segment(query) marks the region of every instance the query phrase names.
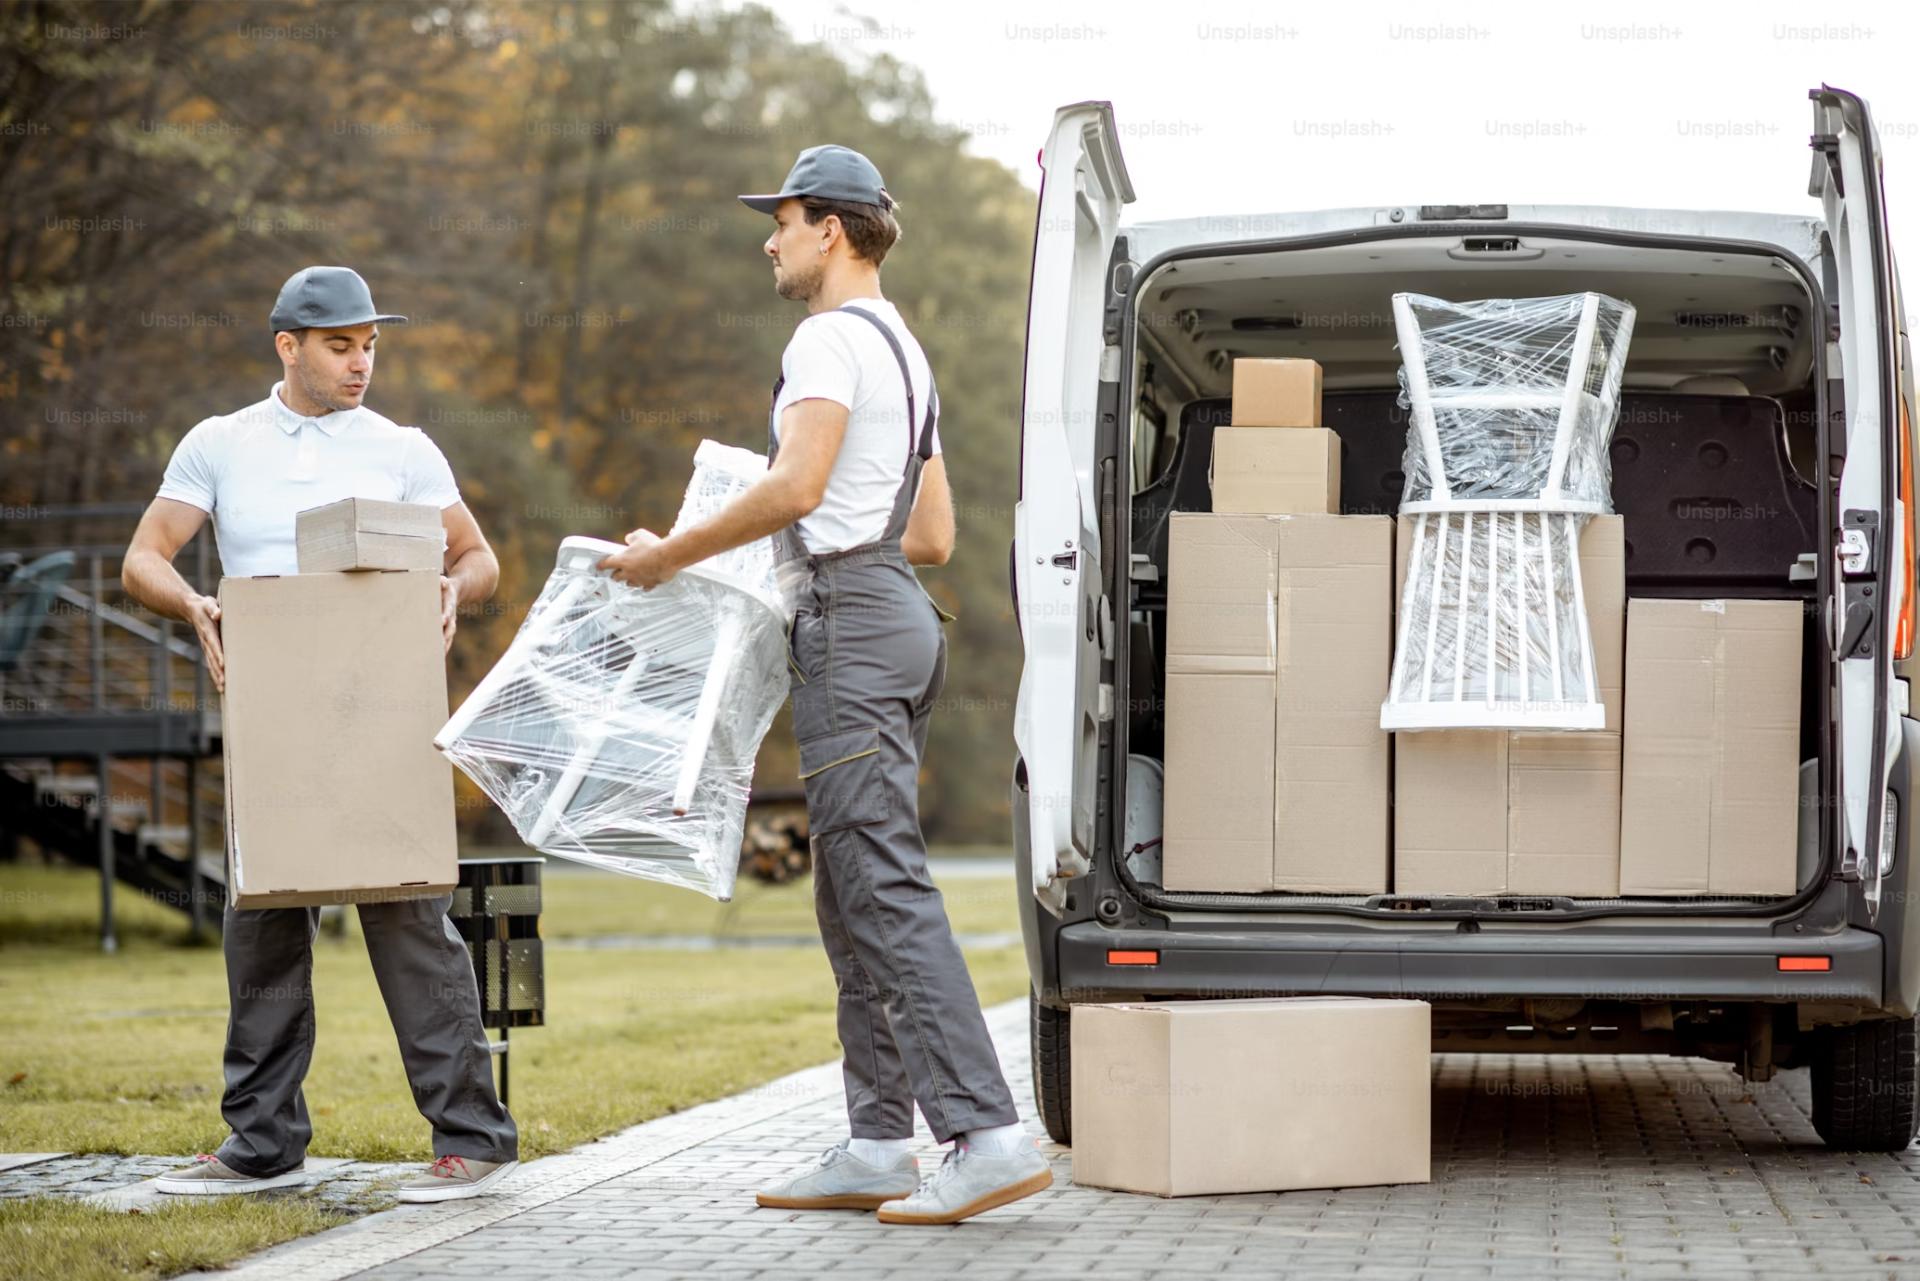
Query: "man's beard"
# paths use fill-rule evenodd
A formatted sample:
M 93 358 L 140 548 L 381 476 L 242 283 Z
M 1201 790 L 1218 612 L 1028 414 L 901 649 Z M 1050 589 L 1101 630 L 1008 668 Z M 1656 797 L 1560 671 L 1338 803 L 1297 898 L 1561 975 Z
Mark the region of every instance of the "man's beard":
M 335 388 L 314 383 L 302 374 L 300 381 L 307 398 L 312 402 L 320 405 L 330 412 L 340 412 L 354 407 L 351 401 L 338 399 Z
M 784 269 L 776 278 L 776 290 L 782 298 L 791 301 L 806 301 L 811 299 L 819 290 L 824 273 L 822 265 L 815 263 L 810 271 L 794 268 Z

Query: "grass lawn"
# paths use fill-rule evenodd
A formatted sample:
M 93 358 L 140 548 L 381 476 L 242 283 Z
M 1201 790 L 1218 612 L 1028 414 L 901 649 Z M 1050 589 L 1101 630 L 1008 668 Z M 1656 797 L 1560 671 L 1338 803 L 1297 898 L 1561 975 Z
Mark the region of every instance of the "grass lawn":
M 123 1281 L 130 1277 L 165 1277 L 188 1271 L 221 1267 L 246 1254 L 347 1221 L 348 1216 L 296 1196 L 259 1198 L 191 1198 L 161 1211 L 137 1214 L 52 1198 L 0 1201 L 0 1276 L 11 1278 L 58 1278 L 63 1281 Z
M 94 950 L 96 877 L 64 868 L 0 865 L 0 1007 L 8 1012 L 8 1033 L 0 1047 L 0 1134 L 5 1150 L 191 1154 L 214 1149 L 222 1139 L 220 1054 L 228 1010 L 219 949 L 182 946 L 183 920 L 127 891 L 118 895 L 122 950 L 110 957 Z M 825 955 L 812 946 L 708 951 L 548 948 L 548 1025 L 514 1034 L 512 1107 L 521 1127 L 523 1157 L 532 1158 L 836 1057 L 833 983 Z M 312 1154 L 376 1160 L 431 1159 L 429 1131 L 412 1106 L 392 1033 L 355 925 L 342 940 L 323 932 L 314 949 L 319 1035 L 306 1093 L 315 1126 Z M 543 933 L 549 940 L 597 934 L 813 934 L 811 883 L 745 889 L 732 906 L 631 878 L 572 871 L 548 877 Z M 950 881 L 949 910 L 961 933 L 1018 933 L 1011 877 Z M 1009 1000 L 1026 990 L 1024 959 L 1017 943 L 967 954 L 983 1003 Z
M 220 1057 L 227 1010 L 219 948 L 185 946 L 185 919 L 122 887 L 117 895 L 120 953 L 104 957 L 95 947 L 98 882 L 92 873 L 33 865 L 0 865 L 0 1003 L 9 1021 L 0 1045 L 0 1150 L 189 1154 L 214 1149 L 222 1139 Z M 532 1159 L 837 1057 L 832 972 L 817 944 L 737 950 L 547 949 L 547 1026 L 514 1033 L 512 1106 L 521 1129 L 522 1159 Z M 187 1205 L 141 1216 L 44 1200 L 0 1204 L 0 1277 L 164 1277 L 221 1263 L 336 1222 L 333 1212 L 298 1196 Z M 323 933 L 315 946 L 314 982 L 320 1034 L 305 1091 L 316 1129 L 311 1154 L 386 1161 L 431 1159 L 429 1130 L 414 1108 L 356 924 L 342 940 Z M 747 886 L 731 906 L 631 878 L 569 870 L 549 875 L 541 933 L 550 940 L 600 935 L 813 934 L 810 881 L 778 888 Z M 1018 933 L 1011 877 L 950 880 L 946 898 L 955 929 L 963 934 Z M 1012 999 L 1028 987 L 1018 942 L 966 953 L 983 1004 Z

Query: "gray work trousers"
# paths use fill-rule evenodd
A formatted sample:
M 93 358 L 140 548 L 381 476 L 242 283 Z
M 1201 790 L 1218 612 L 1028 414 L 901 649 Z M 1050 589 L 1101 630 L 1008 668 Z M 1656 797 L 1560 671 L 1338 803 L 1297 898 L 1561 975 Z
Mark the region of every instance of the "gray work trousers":
M 371 963 L 395 1032 L 416 1106 L 433 1127 L 433 1154 L 494 1162 L 517 1159 L 517 1128 L 496 1094 L 470 953 L 447 916 L 451 895 L 433 898 L 358 905 L 359 916 Z M 239 910 L 226 907 L 223 939 L 230 998 L 222 1113 L 232 1133 L 216 1154 L 226 1166 L 249 1176 L 270 1177 L 302 1164 L 312 1132 L 302 1088 L 315 1041 L 311 950 L 320 915 L 317 906 Z
M 1017 1115 L 940 893 L 931 881 L 918 816 L 918 780 L 932 709 L 944 683 L 947 642 L 934 607 L 895 544 L 814 558 L 811 586 L 800 601 L 792 636 L 793 718 L 807 800 L 817 916 L 838 989 L 838 1029 L 852 1135 L 863 1138 L 910 1138 L 915 1101 L 939 1143 L 971 1129 L 1014 1123 Z

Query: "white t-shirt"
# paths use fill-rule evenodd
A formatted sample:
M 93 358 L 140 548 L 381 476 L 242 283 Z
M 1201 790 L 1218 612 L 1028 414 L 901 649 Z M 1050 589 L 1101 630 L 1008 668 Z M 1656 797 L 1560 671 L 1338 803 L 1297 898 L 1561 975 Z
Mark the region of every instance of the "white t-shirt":
M 870 321 L 835 310 L 812 315 L 798 326 L 782 357 L 783 385 L 773 408 L 776 436 L 781 415 L 792 402 L 817 398 L 837 402 L 850 410 L 847 429 L 820 505 L 797 525 L 809 553 L 838 551 L 876 541 L 882 536 L 927 411 L 932 379 L 928 359 L 891 302 L 865 297 L 849 303 L 846 309 L 861 308 L 883 320 L 901 343 L 913 381 L 916 421 L 909 425 L 899 364 L 885 338 Z M 937 423 L 932 438 L 932 453 L 941 453 Z
M 295 413 L 281 398 L 283 384 L 276 384 L 266 399 L 233 414 L 207 418 L 192 428 L 175 449 L 157 496 L 187 503 L 211 514 L 224 575 L 238 577 L 296 573 L 295 516 L 298 511 L 353 497 L 432 504 L 443 510 L 461 500 L 449 463 L 436 445 L 417 427 L 401 427 L 366 406 L 310 418 Z

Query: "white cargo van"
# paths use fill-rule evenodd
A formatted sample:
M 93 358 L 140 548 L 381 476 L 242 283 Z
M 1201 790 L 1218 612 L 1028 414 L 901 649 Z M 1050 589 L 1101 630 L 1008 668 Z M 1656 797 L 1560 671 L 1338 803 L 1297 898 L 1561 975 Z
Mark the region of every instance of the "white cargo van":
M 1879 151 L 1865 101 L 1828 87 L 1814 90 L 1809 216 L 1524 205 L 1415 205 L 1126 225 L 1132 191 L 1108 103 L 1063 107 L 1045 149 L 1027 333 L 1020 493 L 1010 576 L 1026 657 L 1017 706 L 1013 813 L 1033 995 L 1034 1087 L 1050 1134 L 1071 1141 L 1068 1021 L 1077 1002 L 1309 992 L 1422 997 L 1434 1003 L 1435 1049 L 1672 1053 L 1715 1057 L 1762 1081 L 1780 1067 L 1812 1067 L 1816 1127 L 1831 1145 L 1899 1150 L 1916 1135 L 1916 1009 L 1920 1007 L 1920 907 L 1914 905 L 1910 767 L 1920 758 L 1907 694 L 1914 606 L 1912 370 L 1882 202 Z M 1638 308 L 1614 450 L 1614 505 L 1625 519 L 1630 596 L 1799 599 L 1806 603 L 1800 728 L 1799 891 L 1770 899 L 1169 893 L 1155 876 L 1170 513 L 1208 510 L 1207 461 L 1236 356 L 1309 356 L 1323 366 L 1326 422 L 1343 440 L 1342 511 L 1394 513 L 1399 499 L 1406 412 L 1398 407 L 1391 295 L 1403 290 L 1455 299 L 1541 296 L 1595 290 Z

